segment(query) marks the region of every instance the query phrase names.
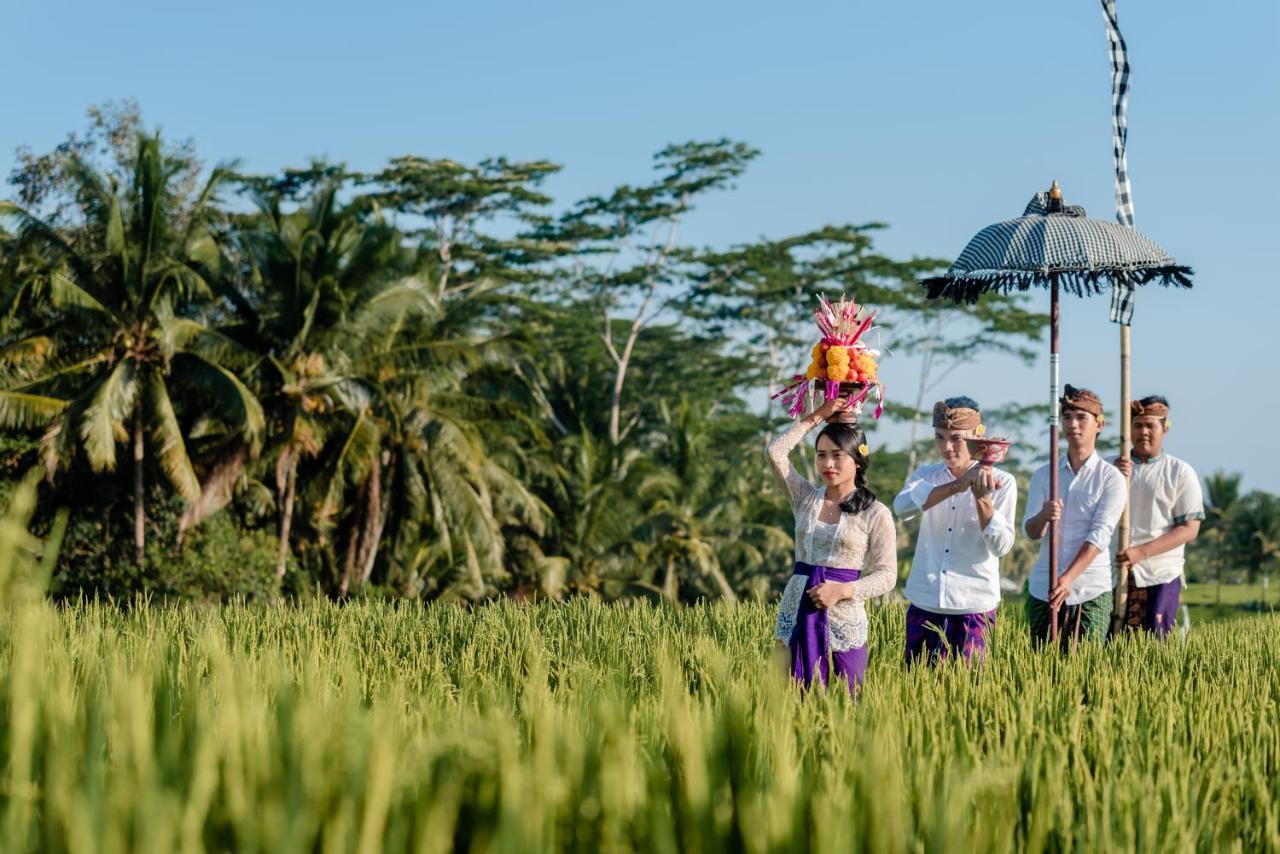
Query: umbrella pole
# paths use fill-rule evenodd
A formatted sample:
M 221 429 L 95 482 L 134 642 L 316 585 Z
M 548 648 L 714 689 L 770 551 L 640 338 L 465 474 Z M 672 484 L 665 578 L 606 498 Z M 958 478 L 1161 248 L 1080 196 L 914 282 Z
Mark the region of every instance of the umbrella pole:
M 1050 500 L 1057 502 L 1059 495 L 1059 424 L 1060 420 L 1059 361 L 1059 322 L 1060 316 L 1058 275 L 1051 273 L 1050 384 L 1051 399 L 1050 440 Z M 1058 522 L 1050 521 L 1049 526 L 1049 581 L 1048 592 L 1051 599 L 1057 584 L 1059 575 Z M 1050 608 L 1050 639 L 1056 643 L 1058 636 L 1058 608 Z
M 1131 350 L 1130 325 L 1120 325 L 1121 400 L 1120 409 L 1121 459 L 1129 460 L 1131 453 L 1131 426 L 1129 412 L 1131 398 L 1130 379 L 1130 358 Z M 1122 630 L 1126 614 L 1129 570 L 1128 566 L 1117 566 L 1112 625 L 1112 633 Z M 1118 549 L 1127 549 L 1130 541 L 1129 494 L 1130 475 L 1126 473 L 1126 502 L 1118 527 Z

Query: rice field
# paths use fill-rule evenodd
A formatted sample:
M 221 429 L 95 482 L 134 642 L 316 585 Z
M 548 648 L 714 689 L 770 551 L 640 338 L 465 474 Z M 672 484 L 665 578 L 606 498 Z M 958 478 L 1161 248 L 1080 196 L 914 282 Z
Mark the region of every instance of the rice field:
M 1255 851 L 1280 850 L 1280 614 L 1204 625 L 1170 644 L 1137 637 L 1065 657 L 1030 648 L 1018 607 L 1002 610 L 984 668 L 901 668 L 904 609 L 894 603 L 873 608 L 868 684 L 855 703 L 844 691 L 801 693 L 782 672 L 772 641 L 773 606 L 767 602 L 675 608 L 578 600 L 561 605 L 505 602 L 478 607 L 377 602 L 208 607 L 89 603 L 55 606 L 42 595 L 54 553 L 25 532 L 34 494 L 22 489 L 0 520 L 0 851 L 96 852 L 655 851 Z
M 584 851 L 1027 850 L 1255 851 L 1280 849 L 1280 616 L 1210 625 L 1164 646 L 1139 639 L 1062 658 L 1030 649 L 1016 608 L 1001 613 L 992 656 L 984 668 L 901 669 L 903 614 L 897 605 L 874 610 L 868 684 L 858 703 L 839 692 L 802 695 L 779 673 L 771 650 L 772 609 L 767 603 L 678 609 L 578 601 L 562 605 L 496 604 L 478 608 L 372 603 L 286 607 L 55 606 L 17 596 L 0 624 L 0 846 L 6 851 Z

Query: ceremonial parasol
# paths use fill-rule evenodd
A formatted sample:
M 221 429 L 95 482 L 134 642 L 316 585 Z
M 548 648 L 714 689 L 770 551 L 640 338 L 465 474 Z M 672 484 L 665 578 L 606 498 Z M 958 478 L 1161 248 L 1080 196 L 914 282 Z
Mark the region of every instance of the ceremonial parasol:
M 1154 281 L 1164 284 L 1191 288 L 1191 268 L 1179 265 L 1164 250 L 1132 228 L 1113 222 L 1086 218 L 1083 208 L 1065 205 L 1056 180 L 1048 193 L 1036 193 L 1021 217 L 990 225 L 973 237 L 945 275 L 922 280 L 930 298 L 949 298 L 959 302 L 973 302 L 989 291 L 1011 292 L 1046 286 L 1050 291 L 1050 499 L 1058 500 L 1059 364 L 1059 299 L 1061 289 L 1080 296 L 1099 295 L 1113 286 L 1128 289 Z M 1049 524 L 1050 592 L 1056 587 L 1058 576 L 1058 524 Z M 1051 616 L 1051 636 L 1057 639 L 1057 610 Z

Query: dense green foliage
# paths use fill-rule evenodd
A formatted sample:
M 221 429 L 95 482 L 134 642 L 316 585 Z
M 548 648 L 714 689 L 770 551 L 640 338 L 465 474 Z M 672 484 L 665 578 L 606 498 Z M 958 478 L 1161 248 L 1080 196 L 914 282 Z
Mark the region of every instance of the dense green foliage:
M 146 131 L 136 108 L 92 110 L 89 129 L 45 155 L 20 151 L 12 201 L 0 205 L 0 477 L 10 482 L 36 466 L 45 472 L 35 529 L 45 531 L 61 507 L 71 511 L 67 543 L 54 570 L 54 595 L 272 598 L 283 594 L 374 595 L 473 601 L 491 597 L 640 596 L 685 602 L 766 595 L 789 570 L 791 516 L 762 459 L 762 445 L 784 420 L 767 396 L 806 361 L 815 295 L 847 293 L 882 310 L 881 346 L 920 358 L 918 377 L 900 377 L 888 360 L 881 374 L 893 389 L 888 418 L 912 425 L 906 447 L 888 447 L 872 424 L 870 487 L 887 502 L 929 441 L 924 413 L 934 396 L 956 392 L 957 367 L 982 353 L 1029 361 L 1046 322 L 1019 298 L 989 297 L 973 307 L 928 302 L 915 282 L 940 260 L 888 258 L 873 243 L 881 224 L 827 224 L 802 233 L 712 249 L 680 239 L 703 198 L 730 190 L 760 153 L 733 140 L 690 141 L 658 151 L 651 180 L 560 204 L 542 189 L 558 165 L 497 158 L 474 164 L 404 155 L 369 173 L 323 162 L 273 175 L 246 175 L 231 164 L 205 169 L 190 142 L 174 144 Z M 1268 496 L 1248 496 L 1207 523 L 1219 559 L 1192 561 L 1193 574 L 1269 571 L 1277 561 L 1277 504 Z M 1035 426 L 1036 406 L 989 409 L 988 422 L 1005 435 Z M 1017 579 L 1031 563 L 1034 544 L 1020 539 L 1004 570 Z M 1024 484 L 1030 457 L 1013 463 Z
M 1215 582 L 1218 588 L 1214 600 L 1223 603 L 1222 584 L 1262 581 L 1264 594 L 1276 565 L 1280 562 L 1280 497 L 1258 490 L 1244 492 L 1241 488 L 1241 475 L 1217 471 L 1205 479 L 1206 517 L 1199 540 L 1189 551 L 1187 573 L 1194 580 Z
M 242 174 L 231 164 L 205 170 L 190 143 L 174 145 L 145 130 L 136 108 L 92 110 L 90 128 L 47 155 L 23 152 L 11 179 L 17 195 L 0 210 L 0 412 L 9 478 L 39 464 L 47 471 L 36 527 L 42 531 L 61 506 L 72 509 L 68 541 L 54 574 L 54 593 L 157 594 L 199 598 L 318 591 L 341 597 L 374 590 L 412 597 L 476 600 L 500 593 L 559 598 L 573 591 L 686 600 L 763 594 L 788 565 L 790 514 L 762 464 L 762 441 L 781 419 L 766 397 L 802 361 L 815 294 L 842 290 L 888 309 L 884 343 L 910 350 L 945 317 L 954 318 L 950 335 L 1027 355 L 1020 341 L 1039 335 L 1040 319 L 1010 300 L 946 311 L 924 302 L 914 280 L 939 261 L 888 259 L 873 247 L 874 226 L 824 226 L 810 233 L 712 251 L 681 242 L 680 230 L 705 195 L 729 190 L 760 152 L 728 139 L 672 145 L 655 155 L 653 179 L 559 206 L 540 189 L 556 164 L 492 159 L 475 165 L 405 155 L 368 174 L 325 162 L 271 176 Z M 879 452 L 871 483 L 886 498 L 901 480 L 907 453 Z M 222 569 L 235 531 L 242 535 L 243 566 Z M 268 536 L 275 541 L 274 579 L 261 571 Z

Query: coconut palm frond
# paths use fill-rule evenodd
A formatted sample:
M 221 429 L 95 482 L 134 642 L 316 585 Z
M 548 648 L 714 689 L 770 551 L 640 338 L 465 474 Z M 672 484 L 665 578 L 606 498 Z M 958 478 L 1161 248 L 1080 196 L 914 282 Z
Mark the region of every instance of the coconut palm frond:
M 205 324 L 189 318 L 168 316 L 161 318 L 154 333 L 162 351 L 171 359 L 177 351 L 188 351 L 216 364 L 241 368 L 247 368 L 255 364 L 259 359 L 258 355 L 242 344 Z
M 125 423 L 133 413 L 138 394 L 138 380 L 135 363 L 126 358 L 118 362 L 101 383 L 91 390 L 92 397 L 79 420 L 78 431 L 92 468 L 96 471 L 113 470 L 116 462 L 116 444 L 128 437 Z
M 122 325 L 117 315 L 61 271 L 54 271 L 49 278 L 49 292 L 50 300 L 55 307 L 65 309 L 76 309 L 89 311 L 99 314 L 106 320 L 115 324 Z
M 66 408 L 67 402 L 60 399 L 11 391 L 0 391 L 0 427 L 23 430 L 46 425 Z
M 188 454 L 181 430 L 163 379 L 159 375 L 153 374 L 146 380 L 148 404 L 148 426 L 152 441 L 162 469 L 179 494 L 190 503 L 200 498 L 201 488 Z
M 230 371 L 191 352 L 180 352 L 174 356 L 173 371 L 175 379 L 198 391 L 203 401 L 230 424 L 242 431 L 251 444 L 260 444 L 265 426 L 265 417 L 261 404 L 246 385 Z

